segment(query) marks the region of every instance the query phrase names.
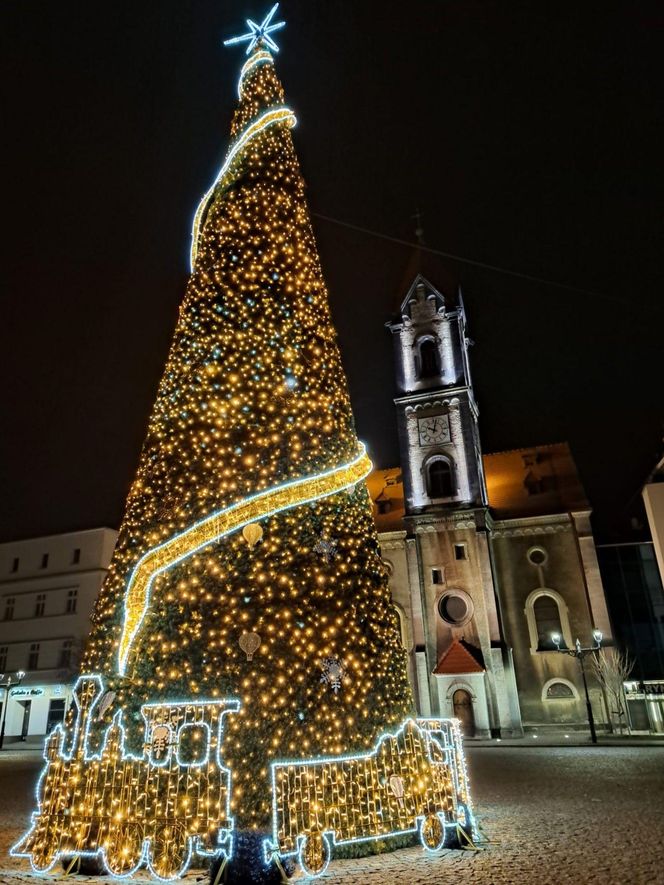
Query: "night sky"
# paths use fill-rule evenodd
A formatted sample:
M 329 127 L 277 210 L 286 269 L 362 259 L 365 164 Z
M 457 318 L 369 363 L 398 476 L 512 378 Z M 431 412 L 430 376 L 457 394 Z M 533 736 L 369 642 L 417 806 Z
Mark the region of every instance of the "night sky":
M 414 240 L 414 211 L 421 210 L 426 244 L 431 248 L 563 284 L 537 283 L 446 258 L 444 263 L 463 288 L 474 346 L 471 355 L 485 452 L 568 439 L 603 532 L 620 515 L 656 459 L 663 429 L 662 180 L 662 70 L 655 65 L 664 29 L 664 8 L 654 3 L 379 2 L 370 0 L 283 0 L 277 68 L 299 122 L 294 134 L 313 212 L 403 240 Z M 4 3 L 1 15 L 3 115 L 2 197 L 4 217 L 0 335 L 3 387 L 0 441 L 0 540 L 119 523 L 186 282 L 191 217 L 223 159 L 244 51 L 222 48 L 223 39 L 243 31 L 246 16 L 261 20 L 270 0 L 114 0 L 110 2 L 23 2 Z M 383 324 L 398 303 L 410 249 L 315 217 L 314 222 L 360 433 L 379 467 L 398 463 L 391 343 Z

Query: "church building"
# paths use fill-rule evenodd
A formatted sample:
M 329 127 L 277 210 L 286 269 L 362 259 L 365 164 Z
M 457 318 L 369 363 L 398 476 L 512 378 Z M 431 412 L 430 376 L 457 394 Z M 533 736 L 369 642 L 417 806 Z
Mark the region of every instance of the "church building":
M 579 661 L 558 651 L 550 636 L 561 635 L 560 648 L 571 647 L 577 637 L 588 646 L 596 629 L 603 633 L 603 644 L 611 644 L 611 630 L 590 524 L 590 509 L 568 445 L 563 442 L 487 455 L 482 454 L 477 405 L 471 377 L 466 317 L 461 290 L 446 289 L 424 265 L 421 251 L 396 315 L 386 325 L 393 337 L 397 394 L 395 401 L 401 467 L 374 471 L 368 480 L 384 559 L 409 661 L 410 675 L 420 716 L 459 716 L 467 737 L 512 737 L 587 728 L 587 713 Z M 600 688 L 589 676 L 590 692 L 596 723 L 608 719 Z

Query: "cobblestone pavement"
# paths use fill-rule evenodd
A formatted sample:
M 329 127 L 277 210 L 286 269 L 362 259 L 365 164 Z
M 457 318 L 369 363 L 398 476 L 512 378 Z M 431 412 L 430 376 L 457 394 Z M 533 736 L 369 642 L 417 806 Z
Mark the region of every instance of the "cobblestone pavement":
M 447 882 L 461 882 L 476 885 L 507 885 L 525 883 L 556 885 L 664 885 L 664 749 L 648 747 L 474 748 L 468 750 L 471 783 L 480 824 L 486 839 L 479 852 L 447 851 L 431 856 L 417 847 L 363 860 L 333 861 L 320 881 L 322 885 L 443 885 Z M 7 848 L 25 830 L 40 762 L 36 754 L 9 752 L 0 757 L 0 883 L 32 885 L 53 878 L 27 873 L 24 862 L 7 857 Z M 185 881 L 194 885 L 197 876 L 192 872 Z M 79 883 L 88 877 L 75 877 Z

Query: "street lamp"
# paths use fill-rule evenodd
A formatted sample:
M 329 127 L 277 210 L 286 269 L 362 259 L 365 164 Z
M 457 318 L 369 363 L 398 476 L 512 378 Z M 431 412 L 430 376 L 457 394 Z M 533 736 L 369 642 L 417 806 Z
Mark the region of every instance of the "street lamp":
M 9 698 L 9 692 L 12 685 L 19 685 L 22 681 L 26 674 L 24 671 L 20 670 L 16 674 L 16 679 L 12 680 L 12 676 L 8 676 L 6 682 L 3 682 L 4 674 L 0 674 L 0 688 L 5 688 L 5 703 L 3 704 L 2 717 L 0 728 L 0 750 L 3 748 L 5 732 L 5 726 L 7 710 Z
M 592 744 L 597 744 L 597 738 L 585 671 L 584 660 L 585 656 L 589 654 L 596 654 L 600 648 L 603 635 L 599 630 L 595 629 L 592 633 L 595 644 L 591 647 L 583 648 L 578 637 L 572 649 L 560 647 L 561 639 L 561 635 L 555 632 L 551 636 L 552 640 L 555 645 L 558 652 L 572 656 L 578 659 L 580 665 L 586 701 L 588 720 Z

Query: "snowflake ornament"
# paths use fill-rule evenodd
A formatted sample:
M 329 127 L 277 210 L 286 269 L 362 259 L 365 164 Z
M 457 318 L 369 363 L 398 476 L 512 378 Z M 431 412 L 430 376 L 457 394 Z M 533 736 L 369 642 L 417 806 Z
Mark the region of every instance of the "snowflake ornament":
M 322 662 L 322 670 L 321 683 L 325 683 L 331 687 L 336 695 L 342 686 L 342 682 L 346 674 L 346 669 L 342 660 L 335 657 L 327 657 Z
M 329 564 L 336 554 L 336 549 L 338 543 L 336 539 L 327 539 L 321 536 L 314 547 L 314 552 L 325 559 Z

